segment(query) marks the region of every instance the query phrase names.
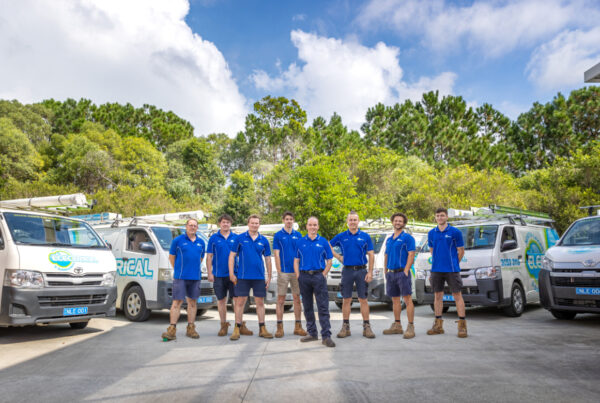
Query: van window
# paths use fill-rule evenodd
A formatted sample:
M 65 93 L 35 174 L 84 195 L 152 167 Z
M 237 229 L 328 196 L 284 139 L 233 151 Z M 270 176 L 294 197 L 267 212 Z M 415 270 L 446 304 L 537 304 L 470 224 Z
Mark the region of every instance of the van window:
M 476 249 L 493 249 L 494 247 L 498 229 L 498 225 L 483 225 L 479 226 L 457 227 L 462 233 L 465 247 L 465 250 Z
M 502 235 L 500 245 L 502 246 L 506 240 L 513 240 L 518 242 L 516 236 L 515 230 L 514 227 L 504 227 Z
M 379 253 L 384 243 L 384 241 L 387 236 L 387 234 L 383 233 L 379 233 L 377 234 L 370 234 L 370 235 L 372 239 L 374 250 L 373 250 L 375 254 Z
M 172 242 L 174 238 L 185 233 L 185 229 L 176 227 L 166 227 L 152 226 L 152 230 L 157 238 L 163 250 L 169 251 Z
M 574 223 L 572 226 L 564 236 L 561 245 L 566 246 L 595 245 L 600 245 L 600 218 L 595 218 L 591 219 L 587 219 Z
M 5 245 L 4 240 L 2 235 L 2 231 L 0 229 L 0 251 L 2 248 L 3 250 Z
M 148 233 L 143 229 L 130 229 L 126 232 L 128 237 L 127 250 L 130 251 L 140 253 L 147 253 L 140 250 L 139 245 L 143 242 L 151 242 Z

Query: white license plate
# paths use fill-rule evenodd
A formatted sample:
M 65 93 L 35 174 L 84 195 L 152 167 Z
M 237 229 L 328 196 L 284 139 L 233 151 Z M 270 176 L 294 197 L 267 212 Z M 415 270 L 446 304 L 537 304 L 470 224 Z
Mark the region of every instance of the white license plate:
M 63 316 L 73 316 L 84 315 L 88 313 L 88 307 L 72 307 L 68 308 L 64 308 L 63 311 Z
M 455 302 L 453 301 L 455 301 L 453 295 L 443 295 L 443 301 Z
M 197 301 L 199 303 L 212 303 L 212 301 L 213 301 L 211 296 L 207 296 L 203 297 L 199 297 Z
M 579 295 L 589 295 L 600 296 L 600 288 L 584 287 L 577 287 L 576 290 L 576 294 Z

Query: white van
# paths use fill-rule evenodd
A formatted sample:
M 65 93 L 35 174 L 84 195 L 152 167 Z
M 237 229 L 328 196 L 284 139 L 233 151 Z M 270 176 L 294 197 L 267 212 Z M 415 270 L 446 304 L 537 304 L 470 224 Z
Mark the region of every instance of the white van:
M 111 224 L 94 225 L 95 230 L 110 244 L 117 267 L 117 293 L 116 308 L 122 310 L 129 321 L 141 322 L 148 319 L 152 310 L 170 309 L 172 302 L 172 293 L 173 271 L 168 259 L 172 239 L 186 232 L 184 228 L 160 223 L 150 223 L 143 216 L 131 219 L 118 219 Z M 202 315 L 210 308 L 216 306 L 216 300 L 212 284 L 207 281 L 206 265 L 204 260 L 202 266 L 202 280 L 197 315 Z M 201 238 L 207 243 L 206 235 L 198 231 L 197 236 Z
M 117 291 L 115 284 L 116 270 L 115 260 L 108 247 L 98 234 L 84 221 L 52 214 L 27 210 L 16 210 L 12 207 L 36 207 L 36 199 L 0 201 L 0 207 L 8 206 L 12 209 L 0 208 L 0 273 L 3 283 L 0 293 L 0 326 L 44 325 L 58 323 L 69 323 L 72 328 L 84 329 L 92 318 L 114 316 Z M 58 198 L 85 200 L 84 194 L 54 196 L 54 206 L 64 205 Z M 42 202 L 40 208 L 46 206 Z
M 549 311 L 558 319 L 573 319 L 577 313 L 600 313 L 600 216 L 592 216 L 574 221 L 558 242 L 558 243 L 546 251 L 539 277 L 540 287 L 540 297 L 542 306 Z
M 462 232 L 465 245 L 465 254 L 460 265 L 463 284 L 462 293 L 466 306 L 491 306 L 502 307 L 507 315 L 515 317 L 522 314 L 525 304 L 539 302 L 538 276 L 542 265 L 542 259 L 544 252 L 558 241 L 558 233 L 550 226 L 552 219 L 537 212 L 535 216 L 502 216 L 498 214 L 494 217 L 483 218 L 469 222 L 456 223 L 454 226 Z M 417 302 L 433 304 L 434 296 L 430 286 L 431 254 L 425 242 L 415 265 L 417 271 L 416 280 Z M 454 304 L 453 297 L 447 291 L 444 296 L 444 311 Z

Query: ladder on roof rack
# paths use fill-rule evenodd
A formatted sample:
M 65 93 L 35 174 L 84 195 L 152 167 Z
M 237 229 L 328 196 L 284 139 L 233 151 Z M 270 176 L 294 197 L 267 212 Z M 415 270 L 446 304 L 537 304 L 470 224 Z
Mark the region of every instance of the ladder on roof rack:
M 182 223 L 190 219 L 194 219 L 199 221 L 204 218 L 204 212 L 200 210 L 195 211 L 179 212 L 172 213 L 127 217 L 123 218 L 121 214 L 108 212 L 96 214 L 77 216 L 74 217 L 82 219 L 93 225 L 102 225 L 111 224 L 112 227 L 117 227 L 121 224 L 131 226 L 136 225 L 141 222 L 148 223 L 174 223 L 172 224 Z
M 95 204 L 95 199 L 89 204 L 84 193 L 77 193 L 75 194 L 61 195 L 38 197 L 27 198 L 7 200 L 0 201 L 0 207 L 5 208 L 22 209 L 46 211 L 56 212 L 86 209 L 92 208 Z

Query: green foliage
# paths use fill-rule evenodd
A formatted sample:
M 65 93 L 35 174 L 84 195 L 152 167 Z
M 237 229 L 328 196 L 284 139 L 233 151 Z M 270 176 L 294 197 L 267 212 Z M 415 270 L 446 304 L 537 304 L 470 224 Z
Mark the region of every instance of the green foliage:
M 4 117 L 0 119 L 0 184 L 11 178 L 23 181 L 34 179 L 38 176 L 38 171 L 42 165 L 42 161 L 38 153 L 25 133 L 18 129 L 9 118 Z
M 259 213 L 256 197 L 254 180 L 251 174 L 235 170 L 230 177 L 231 183 L 225 192 L 225 196 L 223 205 L 220 212 L 228 214 L 233 218 L 235 225 L 245 225 L 247 221 L 247 217 L 252 214 Z

